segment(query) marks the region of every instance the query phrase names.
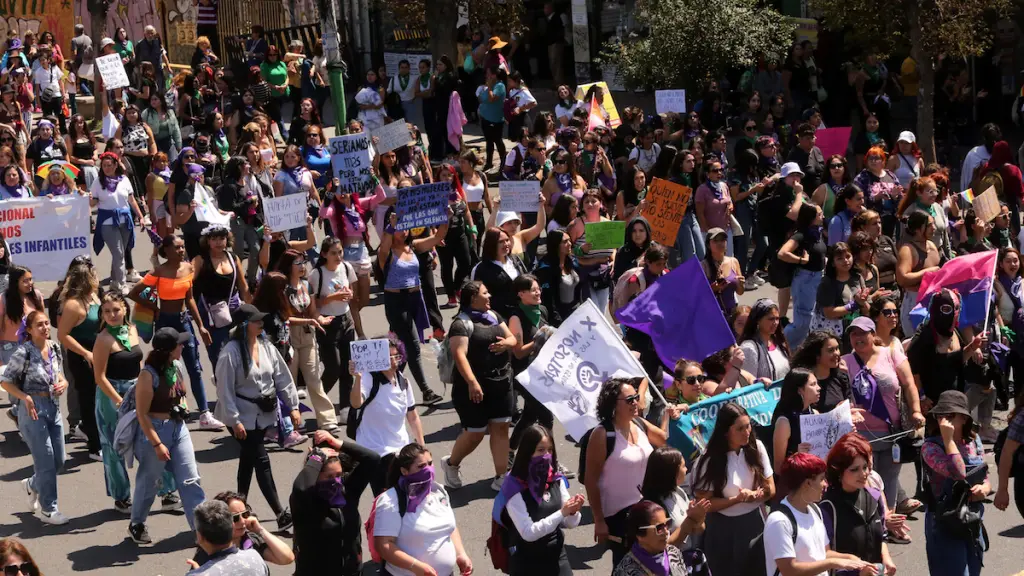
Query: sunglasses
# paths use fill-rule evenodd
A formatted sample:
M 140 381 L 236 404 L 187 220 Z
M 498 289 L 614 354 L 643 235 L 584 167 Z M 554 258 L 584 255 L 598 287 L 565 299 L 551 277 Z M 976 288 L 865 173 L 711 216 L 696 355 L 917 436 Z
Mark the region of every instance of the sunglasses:
M 555 165 L 565 165 L 569 162 L 568 161 L 563 159 L 561 160 L 554 160 L 553 163 Z
M 837 164 L 832 164 L 828 167 L 831 169 L 841 169 L 845 168 L 845 164 L 835 163 Z
M 755 130 L 756 130 L 756 126 L 752 125 L 748 126 L 745 126 L 744 129 L 746 131 L 751 132 Z
M 638 529 L 642 530 L 653 529 L 658 533 L 665 533 L 668 531 L 669 523 L 668 521 L 654 525 L 643 526 Z
M 881 311 L 882 316 L 888 317 L 890 318 L 899 316 L 898 315 L 899 311 L 894 309 L 885 309 Z
M 33 576 L 37 574 L 36 567 L 30 562 L 26 562 L 19 565 L 14 564 L 3 567 L 3 576 L 17 576 L 19 573 L 27 576 Z
M 699 375 L 697 375 L 682 377 L 681 375 L 677 375 L 677 379 L 682 380 L 691 385 L 703 384 L 707 381 L 707 377 L 704 373 Z
M 639 399 L 639 394 L 635 394 L 627 396 L 620 398 L 626 403 L 632 405 L 638 403 Z
M 245 511 L 238 513 L 232 515 L 232 522 L 237 523 L 244 519 L 249 519 L 253 513 L 249 510 L 245 510 Z

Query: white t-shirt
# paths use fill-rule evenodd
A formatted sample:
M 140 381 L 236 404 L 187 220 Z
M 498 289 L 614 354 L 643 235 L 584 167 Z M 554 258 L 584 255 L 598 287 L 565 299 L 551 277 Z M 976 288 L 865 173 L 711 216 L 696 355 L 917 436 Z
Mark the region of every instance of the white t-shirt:
M 636 160 L 639 168 L 645 172 L 649 172 L 654 166 L 662 148 L 655 142 L 649 150 L 645 150 L 639 147 L 635 147 L 630 153 L 628 159 L 631 161 Z
M 398 452 L 411 441 L 405 425 L 408 412 L 415 407 L 416 402 L 409 382 L 399 375 L 405 383 L 404 391 L 398 384 L 382 384 L 372 402 L 365 404 L 362 420 L 357 431 L 357 443 L 383 456 Z M 372 374 L 364 372 L 361 376 L 361 391 L 364 402 L 369 398 L 373 384 Z
M 456 530 L 455 516 L 450 504 L 449 496 L 442 486 L 435 482 L 430 493 L 420 505 L 415 512 L 407 511 L 404 517 L 399 516 L 396 490 L 393 488 L 382 494 L 377 501 L 374 532 L 375 536 L 396 537 L 398 548 L 415 559 L 428 564 L 440 575 L 449 575 L 457 570 L 456 551 L 450 535 Z M 394 576 L 415 576 L 411 571 L 390 564 L 387 569 Z
M 510 91 L 508 97 L 516 100 L 516 106 L 521 107 L 531 103 L 536 103 L 537 101 L 528 88 L 522 87 L 524 88 L 517 88 Z
M 326 266 L 314 269 L 309 276 L 309 285 L 314 297 L 319 299 L 329 296 L 355 283 L 357 279 L 353 267 L 343 261 L 334 272 L 330 271 Z M 336 301 L 318 307 L 319 312 L 326 316 L 342 316 L 349 313 L 350 305 L 348 301 Z M 320 279 L 322 269 L 323 273 L 322 289 Z M 323 293 L 316 293 L 320 289 Z
M 398 93 L 402 102 L 409 102 L 413 100 L 415 96 L 415 90 L 418 80 L 418 76 L 411 74 L 407 77 L 407 82 L 406 87 L 403 91 L 402 85 L 397 74 L 392 77 L 387 90 L 388 93 Z
M 690 503 L 690 499 L 683 487 L 677 487 L 675 491 L 662 503 L 669 520 L 671 521 L 671 531 L 673 532 L 681 526 L 687 517 L 687 513 Z M 677 545 L 681 550 L 689 547 L 689 535 L 683 542 Z
M 63 71 L 57 66 L 51 65 L 50 70 L 39 68 L 33 74 L 33 82 L 38 88 L 37 94 L 41 94 L 45 91 L 47 86 L 54 85 L 58 95 L 62 93 L 59 81 L 64 75 Z
M 776 559 L 792 558 L 799 562 L 810 562 L 824 560 L 829 542 L 824 524 L 820 516 L 809 508 L 807 513 L 802 513 L 791 506 L 787 497 L 781 502 L 791 509 L 797 522 L 798 530 L 795 548 L 793 542 L 793 526 L 782 512 L 777 511 L 770 514 L 764 526 L 764 540 L 766 571 L 767 574 L 774 574 L 777 568 Z M 822 572 L 817 576 L 826 576 L 828 572 Z
M 738 495 L 741 489 L 751 490 L 755 489 L 754 480 L 754 472 L 747 464 L 741 451 L 739 452 L 730 452 L 727 456 L 727 466 L 726 483 L 722 491 L 722 497 L 731 498 Z M 724 515 L 733 517 L 745 515 L 761 507 L 761 502 L 742 502 L 719 511 Z M 760 440 L 756 440 L 761 462 L 766 478 L 773 477 L 773 472 L 770 460 L 764 446 Z M 711 486 L 695 480 L 694 490 L 713 490 Z M 701 456 L 695 464 L 695 470 L 701 471 L 703 465 L 701 461 L 705 458 L 706 454 Z
M 130 209 L 129 199 L 133 193 L 133 189 L 128 176 L 122 176 L 113 192 L 108 191 L 102 184 L 100 178 L 95 179 L 90 189 L 92 196 L 98 200 L 97 208 L 101 210 L 109 210 Z
M 576 109 L 580 106 L 580 102 L 576 101 L 571 106 L 567 107 L 560 103 L 556 104 L 555 109 L 555 117 L 560 120 L 564 118 L 567 120 L 571 120 Z

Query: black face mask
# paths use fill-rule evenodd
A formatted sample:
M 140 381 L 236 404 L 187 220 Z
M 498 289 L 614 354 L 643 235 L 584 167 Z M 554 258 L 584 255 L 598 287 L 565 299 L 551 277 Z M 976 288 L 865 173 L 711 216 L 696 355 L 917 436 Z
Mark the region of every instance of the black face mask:
M 955 313 L 945 314 L 939 313 L 932 317 L 932 323 L 934 328 L 937 333 L 944 337 L 951 337 L 955 326 Z
M 955 328 L 958 314 L 958 307 L 955 299 L 948 291 L 941 291 L 933 296 L 930 306 L 929 314 L 933 328 L 940 335 L 944 337 L 951 337 Z M 949 312 L 942 312 L 944 308 Z

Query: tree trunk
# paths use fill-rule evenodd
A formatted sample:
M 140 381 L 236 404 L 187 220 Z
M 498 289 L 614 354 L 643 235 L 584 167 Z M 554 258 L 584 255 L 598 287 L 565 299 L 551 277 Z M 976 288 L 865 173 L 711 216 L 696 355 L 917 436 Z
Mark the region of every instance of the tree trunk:
M 91 0 L 88 5 L 91 19 L 89 35 L 92 40 L 94 59 L 100 56 L 100 42 L 105 35 L 104 32 L 109 5 L 106 0 Z M 106 99 L 106 91 L 103 87 L 98 67 L 94 64 L 93 68 L 94 80 L 94 119 L 101 122 L 106 113 L 107 106 Z
M 456 27 L 458 16 L 458 6 L 456 0 L 426 0 L 427 25 L 430 36 L 430 46 L 433 62 L 436 63 L 442 55 L 447 55 L 456 67 L 460 64 L 453 61 L 457 58 L 456 35 Z M 447 72 L 454 73 L 454 69 Z
M 911 56 L 915 60 L 919 76 L 919 87 L 917 109 L 917 137 L 918 145 L 922 153 L 925 163 L 935 162 L 936 158 L 934 127 L 934 56 L 923 46 L 923 33 L 920 22 L 920 7 L 917 0 L 912 0 L 908 4 L 908 15 L 911 44 Z

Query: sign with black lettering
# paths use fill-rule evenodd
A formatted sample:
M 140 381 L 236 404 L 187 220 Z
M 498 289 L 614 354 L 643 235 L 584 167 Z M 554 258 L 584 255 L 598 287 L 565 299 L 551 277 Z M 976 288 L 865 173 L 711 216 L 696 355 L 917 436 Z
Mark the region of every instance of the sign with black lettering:
M 336 178 L 340 181 L 338 193 L 363 195 L 373 189 L 371 167 L 371 145 L 369 135 L 365 133 L 333 137 L 329 142 L 332 169 Z

